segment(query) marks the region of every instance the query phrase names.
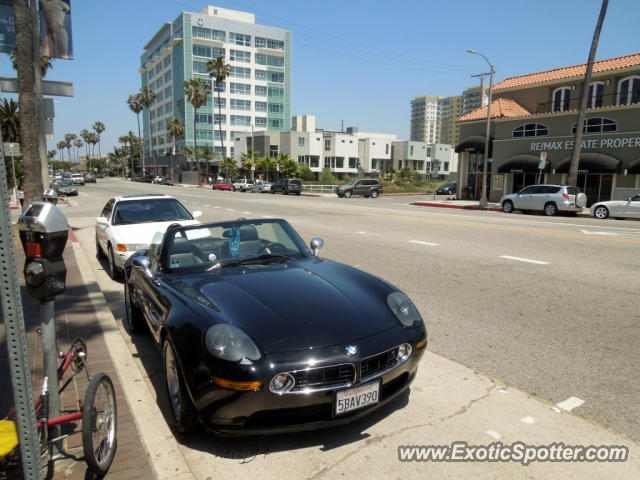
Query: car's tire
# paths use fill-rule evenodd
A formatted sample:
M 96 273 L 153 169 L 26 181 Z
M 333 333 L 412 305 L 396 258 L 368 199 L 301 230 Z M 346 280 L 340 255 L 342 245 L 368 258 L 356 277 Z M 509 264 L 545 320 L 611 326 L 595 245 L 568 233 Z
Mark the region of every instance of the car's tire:
M 450 189 L 446 191 L 446 195 L 452 195 L 453 193 L 451 189 Z
M 108 270 L 107 272 L 110 278 L 114 280 L 118 280 L 120 276 L 120 273 L 118 269 L 115 265 L 115 259 L 113 249 L 111 245 L 109 245 L 108 250 L 108 256 L 107 260 L 108 264 Z
M 112 382 L 109 376 L 102 372 L 95 375 L 91 380 L 87 388 L 82 413 L 82 442 L 85 461 L 92 472 L 99 476 L 105 475 L 111 466 L 117 447 L 117 410 L 115 390 Z
M 552 202 L 548 202 L 544 207 L 543 213 L 547 216 L 552 216 L 556 215 L 558 211 L 557 208 L 556 204 Z
M 134 304 L 131 298 L 131 289 L 127 280 L 125 282 L 124 286 L 125 308 L 125 318 L 126 326 L 130 333 L 139 333 L 144 327 L 144 321 L 139 307 Z
M 509 200 L 505 200 L 502 205 L 502 208 L 503 212 L 507 213 L 511 213 L 514 211 L 514 207 L 513 202 Z
M 99 260 L 101 260 L 105 258 L 105 255 L 99 243 L 97 235 L 96 236 L 96 258 Z
M 178 364 L 174 350 L 169 340 L 165 339 L 162 350 L 163 356 L 163 367 L 165 383 L 170 412 L 170 426 L 175 432 L 185 436 L 190 434 L 197 430 L 198 424 L 195 408 L 187 391 L 180 368 Z
M 376 198 L 377 198 L 379 194 L 377 190 L 376 191 L 375 189 L 370 192 L 370 197 L 375 199 Z
M 600 205 L 594 209 L 594 217 L 600 219 L 605 219 L 609 217 L 609 211 L 607 207 L 603 205 Z
M 344 195 L 339 193 L 337 193 L 337 195 L 339 198 L 343 198 Z
M 351 198 L 352 194 L 350 190 L 346 190 L 343 195 L 344 195 L 345 198 Z
M 285 189 L 284 188 L 283 193 L 284 195 L 288 195 L 289 193 L 289 191 Z
M 232 191 L 235 192 L 236 190 L 236 188 L 234 187 L 232 187 Z
M 276 194 L 275 189 L 272 188 L 271 190 L 271 194 L 275 194 L 275 192 Z
M 299 196 L 301 195 L 301 192 L 296 192 L 296 195 Z

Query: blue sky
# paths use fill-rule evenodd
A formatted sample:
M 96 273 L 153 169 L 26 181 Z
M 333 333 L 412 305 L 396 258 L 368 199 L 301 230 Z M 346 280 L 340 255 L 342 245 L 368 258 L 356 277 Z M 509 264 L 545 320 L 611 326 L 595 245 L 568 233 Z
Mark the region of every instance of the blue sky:
M 314 114 L 318 128 L 340 130 L 342 120 L 345 126 L 357 126 L 363 131 L 396 133 L 401 140 L 409 137 L 410 99 L 422 95 L 459 95 L 463 89 L 477 83 L 470 76 L 487 70 L 488 66 L 481 57 L 464 52 L 469 48 L 483 52 L 495 65 L 497 81 L 512 76 L 586 62 L 602 0 L 538 0 L 534 2 L 500 0 L 474 2 L 462 0 L 325 0 L 318 2 L 302 0 L 241 1 L 221 0 L 208 2 L 195 0 L 71 0 L 75 60 L 56 60 L 46 79 L 74 82 L 74 98 L 57 98 L 54 140 L 49 146 L 50 150 L 68 132 L 77 133 L 100 119 L 108 128 L 102 135 L 102 152 L 111 151 L 119 136 L 137 130 L 136 118 L 126 105 L 127 96 L 140 88 L 139 59 L 144 45 L 165 21 L 173 20 L 182 11 L 200 12 L 207 4 L 255 13 L 256 22 L 292 30 L 292 115 Z M 639 0 L 611 0 L 599 42 L 597 60 L 640 51 L 640 37 L 637 27 L 640 10 Z M 0 55 L 0 76 L 15 76 L 6 55 Z

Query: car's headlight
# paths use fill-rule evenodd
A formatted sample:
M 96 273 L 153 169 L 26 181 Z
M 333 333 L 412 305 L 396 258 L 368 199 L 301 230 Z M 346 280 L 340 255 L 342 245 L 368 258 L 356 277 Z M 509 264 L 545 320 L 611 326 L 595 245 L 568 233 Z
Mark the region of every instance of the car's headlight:
M 422 322 L 422 320 L 416 308 L 406 295 L 405 295 L 399 291 L 394 291 L 387 296 L 387 303 L 389 307 L 395 315 L 398 320 L 405 326 L 410 327 L 417 325 Z
M 205 346 L 207 351 L 212 355 L 218 358 L 230 361 L 238 361 L 244 358 L 251 360 L 259 360 L 261 357 L 261 352 L 248 335 L 239 328 L 229 324 L 221 323 L 212 326 L 207 331 L 205 337 Z

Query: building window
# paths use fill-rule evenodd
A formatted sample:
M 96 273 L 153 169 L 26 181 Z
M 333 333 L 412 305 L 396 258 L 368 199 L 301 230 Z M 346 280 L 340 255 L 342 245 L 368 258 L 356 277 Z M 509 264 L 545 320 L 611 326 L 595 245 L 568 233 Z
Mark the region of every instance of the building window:
M 305 145 L 305 138 L 303 137 L 298 137 L 298 146 L 300 147 L 304 147 Z
M 233 77 L 249 79 L 251 78 L 250 73 L 251 73 L 251 69 L 242 67 L 231 66 L 230 71 L 230 76 Z
M 570 105 L 570 98 L 571 88 L 567 87 L 561 87 L 561 88 L 554 90 L 552 98 L 553 98 L 553 112 L 564 111 L 568 110 Z
M 269 106 L 269 111 L 272 113 L 278 113 L 283 112 L 283 106 L 282 104 L 274 103 L 270 103 Z
M 255 117 L 255 126 L 258 127 L 264 127 L 266 128 L 267 123 L 267 119 L 264 117 Z
M 239 62 L 250 63 L 251 61 L 251 53 L 249 52 L 240 51 L 234 50 L 230 50 L 230 61 L 235 61 Z
M 214 130 L 214 140 L 218 140 L 219 141 L 221 139 L 220 132 L 219 130 Z M 222 140 L 226 140 L 226 131 L 222 131 Z
M 325 157 L 324 160 L 324 168 L 331 168 L 331 157 Z
M 389 152 L 389 144 L 386 144 L 385 150 L 385 154 L 387 154 L 388 156 Z
M 226 108 L 226 100 L 227 99 L 223 98 L 218 99 L 217 95 L 215 98 L 214 96 L 214 107 L 217 108 Z
M 270 157 L 277 157 L 278 155 L 278 146 L 276 145 L 270 145 Z
M 213 91 L 215 92 L 219 92 L 224 93 L 226 89 L 226 87 L 225 82 L 222 82 L 218 83 L 214 82 L 213 87 Z
M 196 138 L 200 140 L 213 140 L 213 131 L 211 130 L 196 129 Z
M 198 38 L 202 38 L 216 40 L 224 42 L 226 37 L 225 32 L 223 31 L 200 27 L 194 26 L 192 28 L 192 33 L 193 37 Z
M 450 162 L 446 161 L 444 163 L 444 172 L 449 171 L 449 163 Z
M 233 126 L 250 126 L 251 124 L 251 117 L 248 116 L 232 115 L 230 117 L 230 124 Z
M 590 118 L 585 120 L 583 124 L 583 133 L 586 134 L 596 133 L 613 132 L 617 131 L 617 123 L 613 120 L 607 118 L 598 117 L 594 118 Z M 573 124 L 572 129 L 572 133 L 575 134 L 576 132 L 576 124 Z
M 589 86 L 588 101 L 587 108 L 595 108 L 602 107 L 603 102 L 604 84 L 603 82 L 594 82 Z
M 252 36 L 243 34 L 230 32 L 229 35 L 229 39 L 230 43 L 232 43 L 236 45 L 245 46 L 251 46 L 251 37 Z
M 266 102 L 262 102 L 256 101 L 255 104 L 255 111 L 258 112 L 266 112 L 267 108 L 267 104 Z
M 628 77 L 624 79 L 619 83 L 618 92 L 618 100 L 617 102 L 619 105 L 636 103 L 640 102 L 640 76 L 634 76 L 632 77 Z
M 268 95 L 267 94 L 267 88 L 264 86 L 255 85 L 255 95 L 264 96 Z
M 251 101 L 247 100 L 231 99 L 230 101 L 231 109 L 234 110 L 241 110 L 250 111 L 251 109 Z
M 230 82 L 230 93 L 235 94 L 233 93 L 239 94 L 250 95 L 251 93 L 251 85 L 249 84 L 243 84 Z
M 270 127 L 276 129 L 282 128 L 281 127 L 282 125 L 282 121 L 279 119 L 271 119 L 270 122 Z
M 260 65 L 264 65 L 280 67 L 284 67 L 284 57 L 260 54 L 255 54 L 255 63 Z
M 267 72 L 264 70 L 255 70 L 255 79 L 258 80 L 266 80 L 266 76 Z
M 358 168 L 359 164 L 358 158 L 356 157 L 349 157 L 349 168 L 353 169 Z
M 196 73 L 207 74 L 206 63 L 197 61 L 193 61 L 193 72 Z
M 222 115 L 216 114 L 214 116 L 214 121 L 216 125 L 222 124 L 226 124 L 226 115 Z
M 529 137 L 544 136 L 548 135 L 548 128 L 544 125 L 531 123 L 522 125 L 513 130 L 512 135 L 513 138 Z
M 344 168 L 344 157 L 335 157 L 335 168 Z
M 284 83 L 284 73 L 274 72 L 269 72 L 268 75 L 268 81 L 272 82 L 273 83 Z
M 412 144 L 410 147 L 410 155 L 413 155 L 414 153 L 414 147 Z
M 331 140 L 328 138 L 324 140 L 324 151 L 330 151 L 331 149 Z

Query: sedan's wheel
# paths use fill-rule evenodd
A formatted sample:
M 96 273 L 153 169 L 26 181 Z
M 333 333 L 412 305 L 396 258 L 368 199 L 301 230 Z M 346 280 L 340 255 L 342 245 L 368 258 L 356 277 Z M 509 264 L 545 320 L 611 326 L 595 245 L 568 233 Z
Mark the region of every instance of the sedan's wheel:
M 141 312 L 139 307 L 133 304 L 131 297 L 131 289 L 127 281 L 125 281 L 124 289 L 125 305 L 125 312 L 126 326 L 130 333 L 136 333 L 141 331 L 143 327 L 143 320 Z
M 290 194 L 289 193 L 289 191 L 285 189 L 284 191 L 283 189 L 283 194 L 286 195 Z
M 547 216 L 552 216 L 556 215 L 557 211 L 557 207 L 556 207 L 555 203 L 547 203 L 544 208 L 544 214 Z
M 352 194 L 350 190 L 346 190 L 344 193 L 344 197 L 347 198 L 351 198 Z
M 502 207 L 503 212 L 507 213 L 511 213 L 514 211 L 514 207 L 512 202 L 508 200 L 507 200 L 503 202 Z
M 109 244 L 108 251 L 108 273 L 110 277 L 114 280 L 117 280 L 119 277 L 119 272 L 116 266 L 115 265 L 114 253 L 112 248 Z
M 599 219 L 605 219 L 609 216 L 609 212 L 607 208 L 607 207 L 601 205 L 601 206 L 596 207 L 594 211 L 594 217 L 598 218 Z
M 446 191 L 447 196 L 448 195 L 452 195 L 452 193 L 453 193 L 451 189 L 450 189 Z
M 376 190 L 372 190 L 370 194 L 371 198 L 377 198 L 378 196 L 378 191 Z
M 271 194 L 275 194 L 275 192 L 276 194 L 275 189 L 272 188 L 270 192 Z
M 235 192 L 236 190 L 236 188 L 234 187 L 232 187 L 232 191 Z
M 187 392 L 173 348 L 168 340 L 165 340 L 163 347 L 163 360 L 165 381 L 172 418 L 171 427 L 179 434 L 186 435 L 194 432 L 198 426 L 195 409 Z
M 105 258 L 104 252 L 103 252 L 101 247 L 99 243 L 97 235 L 95 240 L 96 242 L 96 257 L 100 260 L 104 258 Z

